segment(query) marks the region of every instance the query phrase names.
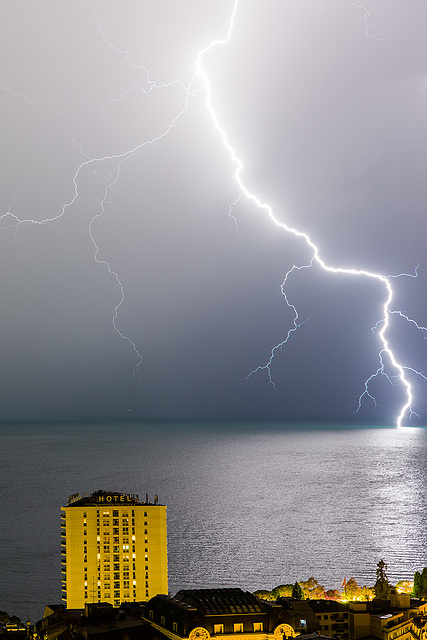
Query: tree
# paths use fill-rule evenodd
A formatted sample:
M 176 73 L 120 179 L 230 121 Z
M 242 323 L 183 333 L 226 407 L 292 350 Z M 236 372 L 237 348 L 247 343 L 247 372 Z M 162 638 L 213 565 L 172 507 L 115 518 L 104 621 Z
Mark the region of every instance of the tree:
M 277 600 L 277 598 L 284 597 L 291 597 L 294 586 L 295 585 L 289 584 L 284 584 L 276 587 L 272 589 L 271 593 L 272 597 L 272 599 Z
M 421 573 L 421 597 L 425 598 L 427 595 L 427 567 L 424 567 Z
M 271 592 L 267 590 L 258 590 L 253 593 L 253 595 L 263 600 L 275 600 L 275 599 Z
M 319 583 L 314 577 L 310 577 L 307 581 L 303 581 L 299 583 L 304 593 L 305 599 L 325 599 L 325 590 L 324 586 L 319 584 Z
M 376 575 L 376 581 L 374 586 L 375 596 L 378 598 L 388 600 L 390 597 L 391 590 L 391 586 L 386 573 L 387 569 L 387 565 L 382 558 L 377 564 Z
M 414 575 L 414 577 L 412 595 L 417 598 L 421 598 L 422 596 L 422 583 L 421 576 L 420 572 L 416 571 Z
M 302 588 L 298 582 L 296 581 L 293 587 L 292 592 L 292 597 L 297 599 L 300 600 L 304 600 L 305 598 L 304 592 Z
M 367 585 L 363 585 L 361 588 L 362 600 L 367 601 L 373 600 L 375 597 L 375 592 L 373 587 L 368 587 Z
M 410 594 L 413 590 L 413 584 L 411 581 L 405 580 L 400 580 L 396 583 L 395 588 L 397 593 L 401 593 Z
M 361 590 L 355 579 L 352 577 L 346 582 L 343 593 L 343 597 L 347 600 L 351 600 L 352 601 L 357 599 L 361 599 Z
M 341 594 L 339 590 L 327 590 L 325 593 L 325 599 L 328 600 L 340 601 L 341 597 Z

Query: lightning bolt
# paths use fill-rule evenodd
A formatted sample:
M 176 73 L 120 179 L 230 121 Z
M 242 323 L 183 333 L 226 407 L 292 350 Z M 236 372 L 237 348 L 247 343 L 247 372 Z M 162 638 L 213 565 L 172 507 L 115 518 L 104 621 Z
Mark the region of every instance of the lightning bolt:
M 188 85 L 178 80 L 165 84 L 153 82 L 147 68 L 132 61 L 128 52 L 117 47 L 107 39 L 95 10 L 89 3 L 83 0 L 83 4 L 90 10 L 106 45 L 125 58 L 129 66 L 145 75 L 144 83 L 131 86 L 119 95 L 112 98 L 102 106 L 102 115 L 112 102 L 120 101 L 132 91 L 140 91 L 144 94 L 176 85 L 182 92 L 182 106 L 172 118 L 161 133 L 138 144 L 125 152 L 101 157 L 88 157 L 77 140 L 72 141 L 79 149 L 84 159 L 77 168 L 72 179 L 74 191 L 70 200 L 63 205 L 57 214 L 42 220 L 18 217 L 13 211 L 13 199 L 4 215 L 0 215 L 0 223 L 3 228 L 14 227 L 16 238 L 20 226 L 25 224 L 44 225 L 56 222 L 67 213 L 81 196 L 79 190 L 80 177 L 89 170 L 104 187 L 103 198 L 97 198 L 98 211 L 89 222 L 89 235 L 94 248 L 94 259 L 97 264 L 102 265 L 115 280 L 120 292 L 119 300 L 113 311 L 112 324 L 118 335 L 132 347 L 136 360 L 133 375 L 141 380 L 140 366 L 144 360 L 132 339 L 121 332 L 117 325 L 120 308 L 125 300 L 125 290 L 118 274 L 101 255 L 101 250 L 96 241 L 94 233 L 94 224 L 103 216 L 111 198 L 112 191 L 119 180 L 122 166 L 146 146 L 152 145 L 166 137 L 188 110 L 190 99 L 203 92 L 205 96 L 207 110 L 214 126 L 235 167 L 234 176 L 239 194 L 235 201 L 230 204 L 228 214 L 238 228 L 233 210 L 243 197 L 253 202 L 277 228 L 301 241 L 310 249 L 311 257 L 307 264 L 294 265 L 285 275 L 281 287 L 281 294 L 293 315 L 292 325 L 281 342 L 272 348 L 268 360 L 249 373 L 247 377 L 263 372 L 267 374 L 268 382 L 276 389 L 272 373 L 272 366 L 275 357 L 307 319 L 301 320 L 296 307 L 290 300 L 286 292 L 286 286 L 290 277 L 304 269 L 309 269 L 315 264 L 330 274 L 374 280 L 380 282 L 384 290 L 384 298 L 381 317 L 373 328 L 379 339 L 381 346 L 378 356 L 380 365 L 365 381 L 364 390 L 359 397 L 357 411 L 361 408 L 364 399 L 368 398 L 376 405 L 376 399 L 369 390 L 372 380 L 382 375 L 392 384 L 398 384 L 404 389 L 406 398 L 396 419 L 397 426 L 401 427 L 407 415 L 411 417 L 414 413 L 412 409 L 413 395 L 408 372 L 427 380 L 424 374 L 398 361 L 389 343 L 388 332 L 392 317 L 396 316 L 413 325 L 427 340 L 427 330 L 401 311 L 392 308 L 393 295 L 392 278 L 407 276 L 417 277 L 417 269 L 414 274 L 383 275 L 363 269 L 328 265 L 321 256 L 319 248 L 307 233 L 280 221 L 269 204 L 262 201 L 245 183 L 242 176 L 244 171 L 243 162 L 231 144 L 225 128 L 221 124 L 215 110 L 211 84 L 203 65 L 205 58 L 217 47 L 227 45 L 231 40 L 236 18 L 241 0 L 234 0 L 226 34 L 223 39 L 215 39 L 198 53 L 195 62 L 195 72 Z M 368 30 L 369 11 L 352 0 L 351 4 L 364 12 L 365 37 L 372 37 Z M 3 87 L 2 89 L 33 103 L 25 96 Z M 104 167 L 107 163 L 115 166 L 113 173 L 106 173 Z M 393 374 L 386 371 L 385 359 L 390 363 Z M 318 2 L 318 10 L 323 13 L 323 2 Z
M 407 414 L 411 417 L 414 413 L 411 407 L 413 400 L 412 388 L 405 372 L 410 371 L 426 380 L 423 374 L 410 367 L 402 365 L 397 359 L 388 341 L 387 334 L 392 316 L 397 313 L 401 317 L 413 323 L 425 334 L 425 329 L 402 313 L 391 308 L 393 297 L 391 278 L 408 275 L 387 276 L 366 270 L 350 267 L 335 267 L 327 264 L 322 258 L 318 247 L 306 233 L 280 221 L 269 204 L 261 201 L 257 195 L 251 191 L 242 178 L 243 164 L 230 142 L 225 129 L 221 125 L 215 110 L 209 78 L 203 68 L 203 58 L 216 47 L 226 45 L 231 39 L 240 0 L 235 0 L 225 38 L 213 40 L 210 44 L 199 52 L 196 62 L 196 73 L 194 79 L 203 82 L 206 98 L 206 105 L 214 125 L 236 168 L 234 175 L 240 193 L 266 213 L 272 223 L 285 232 L 303 240 L 313 253 L 309 264 L 298 266 L 294 265 L 286 274 L 280 289 L 286 303 L 294 315 L 293 325 L 282 341 L 271 349 L 270 356 L 265 364 L 259 366 L 249 373 L 249 377 L 261 371 L 267 372 L 269 382 L 275 388 L 271 368 L 275 355 L 287 343 L 291 336 L 301 325 L 297 309 L 289 300 L 285 291 L 285 286 L 290 275 L 296 271 L 317 264 L 325 271 L 332 274 L 340 274 L 352 277 L 361 277 L 378 281 L 383 285 L 385 292 L 385 299 L 382 310 L 383 314 L 376 327 L 381 326 L 378 335 L 382 347 L 379 353 L 380 366 L 365 382 L 364 391 L 360 396 L 357 411 L 361 408 L 364 396 L 369 397 L 376 404 L 375 398 L 369 391 L 369 383 L 380 374 L 385 375 L 390 382 L 392 376 L 385 374 L 384 355 L 388 357 L 397 379 L 405 391 L 406 399 L 396 420 L 397 427 L 401 427 Z M 366 8 L 351 1 L 353 6 L 363 9 L 366 29 L 365 35 L 369 36 L 368 24 L 369 12 Z

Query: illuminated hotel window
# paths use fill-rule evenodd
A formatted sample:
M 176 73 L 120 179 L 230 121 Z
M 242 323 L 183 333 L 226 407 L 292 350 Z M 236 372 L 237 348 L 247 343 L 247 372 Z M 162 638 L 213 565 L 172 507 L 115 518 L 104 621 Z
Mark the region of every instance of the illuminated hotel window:
M 261 622 L 257 622 L 253 623 L 253 628 L 254 632 L 262 632 L 263 630 L 263 623 Z
M 234 632 L 237 633 L 242 633 L 243 631 L 243 623 L 234 623 Z
M 224 625 L 222 624 L 215 624 L 214 627 L 214 632 L 215 634 L 224 633 Z
M 103 513 L 104 518 L 105 516 L 109 516 L 109 510 L 104 510 Z

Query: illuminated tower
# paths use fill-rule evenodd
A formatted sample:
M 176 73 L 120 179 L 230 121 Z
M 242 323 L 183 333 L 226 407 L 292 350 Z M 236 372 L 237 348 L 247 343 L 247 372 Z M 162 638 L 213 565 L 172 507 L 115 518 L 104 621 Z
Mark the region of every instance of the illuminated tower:
M 146 496 L 146 502 L 140 502 L 138 495 L 104 491 L 99 491 L 82 498 L 78 493 L 70 496 L 66 506 L 61 508 L 62 603 L 68 608 L 83 608 L 86 602 L 108 602 L 116 606 L 125 601 L 145 601 L 158 594 L 167 594 L 167 555 L 166 506 L 158 504 L 157 495 L 151 503 Z

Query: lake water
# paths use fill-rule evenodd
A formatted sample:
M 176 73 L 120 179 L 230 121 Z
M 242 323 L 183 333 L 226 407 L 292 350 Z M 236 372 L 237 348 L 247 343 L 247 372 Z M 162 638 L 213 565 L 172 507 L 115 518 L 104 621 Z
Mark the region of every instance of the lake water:
M 328 588 L 340 588 L 344 577 L 353 577 L 361 584 L 373 584 L 377 560 L 385 558 L 391 580 L 409 579 L 427 564 L 427 429 L 405 428 L 306 428 L 299 426 L 272 424 L 95 423 L 6 424 L 0 425 L 0 609 L 33 621 L 41 617 L 45 603 L 60 603 L 60 561 L 59 510 L 71 493 L 85 494 L 102 489 L 160 496 L 159 500 L 168 507 L 169 590 L 173 594 L 181 588 L 237 586 L 251 591 L 314 576 Z

